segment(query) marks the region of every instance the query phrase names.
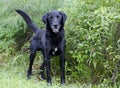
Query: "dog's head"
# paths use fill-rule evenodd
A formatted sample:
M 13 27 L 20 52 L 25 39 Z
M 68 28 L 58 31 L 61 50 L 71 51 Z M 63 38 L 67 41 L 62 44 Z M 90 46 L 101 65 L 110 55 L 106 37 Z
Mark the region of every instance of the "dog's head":
M 67 18 L 66 14 L 62 12 L 54 10 L 50 12 L 45 14 L 42 18 L 42 20 L 46 25 L 49 29 L 50 30 L 55 33 L 58 33 L 62 28 L 63 26 L 64 28 L 64 24 Z

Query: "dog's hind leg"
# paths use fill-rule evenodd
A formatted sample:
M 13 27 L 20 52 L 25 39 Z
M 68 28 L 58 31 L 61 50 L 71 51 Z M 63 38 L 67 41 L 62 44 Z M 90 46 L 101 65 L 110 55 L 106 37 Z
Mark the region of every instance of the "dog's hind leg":
M 32 67 L 34 59 L 36 54 L 36 50 L 31 51 L 33 50 L 31 50 L 30 55 L 30 59 L 29 57 L 30 61 L 28 71 L 27 77 L 29 80 L 32 72 Z
M 46 65 L 46 67 L 47 79 L 46 77 L 48 85 L 51 85 L 52 84 L 51 80 L 51 76 L 49 75 L 51 75 L 50 66 L 50 57 L 48 56 L 46 56 L 44 61 L 40 67 L 42 69 L 44 69 Z
M 47 62 L 48 60 L 46 58 L 46 61 L 45 59 L 40 67 L 41 70 L 44 70 Z

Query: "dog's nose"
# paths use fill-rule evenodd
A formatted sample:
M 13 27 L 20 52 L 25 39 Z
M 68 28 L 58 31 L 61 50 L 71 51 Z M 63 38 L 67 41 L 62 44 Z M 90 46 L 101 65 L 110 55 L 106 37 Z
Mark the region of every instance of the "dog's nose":
M 58 24 L 56 24 L 52 25 L 56 28 L 57 28 Z

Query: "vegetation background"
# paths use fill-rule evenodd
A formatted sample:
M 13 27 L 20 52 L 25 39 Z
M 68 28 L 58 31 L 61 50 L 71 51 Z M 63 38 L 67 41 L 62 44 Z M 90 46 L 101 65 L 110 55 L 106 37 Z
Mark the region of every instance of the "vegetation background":
M 70 88 L 111 88 L 115 87 L 118 88 L 120 84 L 120 68 L 119 70 L 120 64 L 120 0 L 0 0 L 0 88 L 46 88 L 46 81 L 41 81 L 39 77 L 39 71 L 40 73 L 39 67 L 42 62 L 42 56 L 40 52 L 38 52 L 36 58 L 34 62 L 33 71 L 33 75 L 31 80 L 26 80 L 26 73 L 28 68 L 29 60 L 29 41 L 33 33 L 26 25 L 22 17 L 15 12 L 15 9 L 19 9 L 23 10 L 29 14 L 32 19 L 39 28 L 43 28 L 45 25 L 42 23 L 41 18 L 45 13 L 54 9 L 65 12 L 67 15 L 67 21 L 65 25 L 66 45 L 66 79 L 67 83 L 66 86 L 60 86 L 59 82 L 60 80 L 59 76 L 60 74 L 59 63 L 59 59 L 55 58 L 51 60 L 52 68 L 52 74 L 53 86 L 50 88 L 57 88 L 61 87 Z

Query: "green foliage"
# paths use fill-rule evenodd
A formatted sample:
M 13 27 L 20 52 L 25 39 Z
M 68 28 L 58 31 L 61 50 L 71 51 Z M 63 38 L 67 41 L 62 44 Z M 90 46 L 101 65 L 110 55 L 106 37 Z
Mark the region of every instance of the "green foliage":
M 100 87 L 104 87 L 105 82 L 107 87 L 109 83 L 111 82 L 107 80 L 110 80 L 112 76 L 116 64 L 120 59 L 120 5 L 120 1 L 118 0 L 33 0 L 35 1 L 27 0 L 1 0 L 0 3 L 1 12 L 0 13 L 0 52 L 1 52 L 0 56 L 0 60 L 1 62 L 6 64 L 7 63 L 11 64 L 11 66 L 16 67 L 25 67 L 23 66 L 27 67 L 29 58 L 29 41 L 31 37 L 33 32 L 28 28 L 27 27 L 22 17 L 15 12 L 15 9 L 21 9 L 27 12 L 36 24 L 40 27 L 44 27 L 44 25 L 41 20 L 41 18 L 43 14 L 51 10 L 55 9 L 63 11 L 67 14 L 67 21 L 65 25 L 66 39 L 66 74 L 68 82 L 75 81 L 75 82 L 79 81 L 83 82 L 98 83 L 102 82 L 103 84 L 97 85 Z M 60 74 L 59 67 L 59 59 L 55 58 L 51 61 L 52 67 L 52 75 L 56 75 Z M 39 57 L 38 53 L 36 58 L 34 67 L 35 71 L 39 71 L 39 64 L 42 63 L 42 58 L 41 54 Z M 118 84 L 119 82 L 120 76 L 118 73 L 117 82 Z M 5 58 L 9 58 L 7 57 L 12 58 L 10 60 Z M 27 70 L 26 67 L 25 70 Z M 4 65 L 3 63 L 2 66 Z
M 83 78 L 88 80 L 90 78 L 93 83 L 96 82 L 101 81 L 106 78 L 109 79 L 110 79 L 114 68 L 114 66 L 116 63 L 120 58 L 120 44 L 118 43 L 120 38 L 120 32 L 117 32 L 120 30 L 119 26 L 120 18 L 119 5 L 120 7 L 119 1 L 98 1 L 92 0 L 84 1 L 78 0 L 78 2 L 75 0 L 66 7 L 64 9 L 65 12 L 68 13 L 68 22 L 66 26 L 67 31 L 66 35 L 67 43 L 68 58 L 70 59 L 70 63 L 68 59 L 68 66 L 71 67 L 67 69 L 73 73 L 72 77 L 73 76 L 76 76 L 73 74 L 78 74 L 76 75 L 81 77 L 80 78 L 76 77 L 74 78 L 82 79 Z

